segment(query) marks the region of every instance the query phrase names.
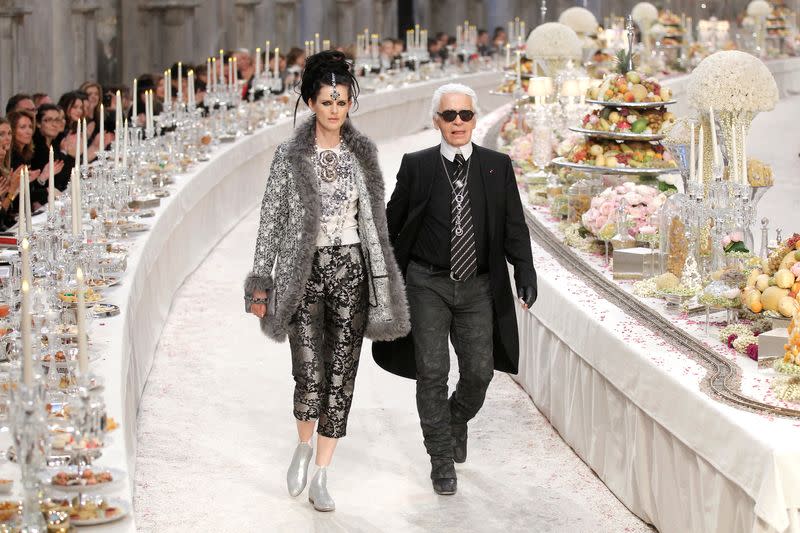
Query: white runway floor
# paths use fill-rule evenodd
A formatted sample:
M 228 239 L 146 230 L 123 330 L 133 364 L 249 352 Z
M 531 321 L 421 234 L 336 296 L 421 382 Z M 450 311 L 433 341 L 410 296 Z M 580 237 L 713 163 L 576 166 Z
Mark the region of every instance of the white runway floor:
M 637 532 L 651 529 L 628 511 L 560 438 L 526 395 L 506 374 L 496 374 L 483 409 L 470 425 L 469 462 L 458 466 L 459 493 L 446 498 L 433 494 L 415 406 L 414 383 L 385 373 L 372 362 L 369 343 L 365 342 L 347 437 L 341 441 L 329 475 L 329 488 L 337 504 L 336 512 L 324 514 L 312 510 L 305 492 L 295 500 L 286 493 L 285 473 L 297 439 L 291 409 L 292 385 L 288 344 L 275 344 L 262 337 L 254 317 L 243 315 L 241 282 L 251 265 L 259 212 L 251 212 L 210 255 L 179 291 L 165 327 L 140 409 L 135 502 L 138 530 L 150 532 L 212 531 L 217 532 L 406 532 Z M 437 132 L 427 132 L 379 146 L 389 194 L 402 153 L 437 143 Z

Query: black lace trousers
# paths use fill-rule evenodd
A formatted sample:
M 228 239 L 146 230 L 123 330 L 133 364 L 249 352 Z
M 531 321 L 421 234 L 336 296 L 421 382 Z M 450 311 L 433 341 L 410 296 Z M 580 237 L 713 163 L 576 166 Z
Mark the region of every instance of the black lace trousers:
M 315 254 L 311 273 L 299 306 L 290 323 L 289 339 L 292 355 L 292 371 L 295 382 L 294 401 L 294 415 L 297 420 L 306 421 L 319 419 L 317 432 L 324 437 L 336 438 L 345 437 L 348 416 L 352 402 L 355 381 L 366 323 L 367 287 L 364 263 L 359 245 L 347 246 L 334 246 L 318 248 Z

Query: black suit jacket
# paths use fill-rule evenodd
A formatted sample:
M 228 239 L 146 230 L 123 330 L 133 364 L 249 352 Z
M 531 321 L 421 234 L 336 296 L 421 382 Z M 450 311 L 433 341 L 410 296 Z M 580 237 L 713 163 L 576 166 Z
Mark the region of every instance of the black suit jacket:
M 510 158 L 506 155 L 473 144 L 472 165 L 478 165 L 481 173 L 470 172 L 470 200 L 476 233 L 487 236 L 490 283 L 493 295 L 494 335 L 494 363 L 497 370 L 513 373 L 518 372 L 519 345 L 515 309 L 515 297 L 509 280 L 507 262 L 513 264 L 516 286 L 536 286 L 536 273 L 533 265 L 529 235 Z M 404 275 L 408 266 L 410 252 L 417 237 L 430 195 L 432 182 L 443 170 L 440 159 L 440 145 L 404 156 L 398 173 L 396 187 L 387 206 L 387 218 L 389 234 L 399 266 Z M 408 336 L 394 341 L 373 343 L 373 355 L 378 365 L 391 372 L 405 377 L 416 378 L 416 369 L 412 333 Z

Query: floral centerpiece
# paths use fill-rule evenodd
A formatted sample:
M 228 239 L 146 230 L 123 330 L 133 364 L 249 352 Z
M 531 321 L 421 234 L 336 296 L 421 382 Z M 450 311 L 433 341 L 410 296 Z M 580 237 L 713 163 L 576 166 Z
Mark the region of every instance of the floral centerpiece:
M 567 25 L 555 22 L 550 22 L 539 25 L 532 31 L 527 40 L 526 47 L 527 56 L 541 64 L 548 76 L 555 77 L 558 71 L 564 68 L 568 60 L 579 60 L 582 56 L 582 43 L 576 32 Z
M 769 17 L 772 13 L 772 8 L 768 1 L 762 0 L 753 0 L 748 4 L 747 9 L 747 14 L 752 17 L 758 18 L 759 17 Z
M 580 35 L 591 35 L 596 33 L 598 29 L 598 21 L 592 12 L 585 8 L 584 7 L 571 7 L 563 11 L 559 17 L 558 22 L 567 26 Z
M 691 74 L 687 90 L 687 94 L 690 105 L 700 113 L 706 132 L 710 131 L 709 109 L 713 109 L 721 129 L 723 144 L 727 154 L 744 154 L 744 137 L 754 117 L 760 112 L 773 110 L 779 98 L 779 92 L 773 75 L 761 60 L 745 52 L 732 50 L 717 52 L 705 58 Z M 710 143 L 706 143 L 703 158 L 706 171 L 703 180 L 711 180 L 712 156 Z M 733 146 L 734 130 L 737 144 L 735 151 Z
M 647 28 L 658 19 L 659 15 L 658 9 L 650 2 L 640 2 L 634 6 L 631 12 L 631 17 L 636 24 L 643 30 Z
M 650 226 L 650 219 L 663 205 L 666 200 L 666 196 L 653 187 L 626 182 L 622 185 L 608 188 L 591 200 L 590 209 L 583 215 L 581 220 L 585 228 L 593 234 L 599 237 L 605 233 L 611 232 L 615 225 L 615 215 L 616 209 L 624 200 L 626 207 L 626 213 L 630 234 L 633 238 L 642 233 L 642 229 Z

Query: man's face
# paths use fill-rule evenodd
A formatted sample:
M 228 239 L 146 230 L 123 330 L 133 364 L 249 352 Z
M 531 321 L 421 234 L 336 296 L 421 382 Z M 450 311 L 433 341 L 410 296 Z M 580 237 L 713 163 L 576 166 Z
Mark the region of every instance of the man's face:
M 381 53 L 382 55 L 390 57 L 394 55 L 394 43 L 391 41 L 386 41 L 381 44 Z
M 460 116 L 456 116 L 455 120 L 451 122 L 447 122 L 440 114 L 434 120 L 434 125 L 441 133 L 446 142 L 452 146 L 457 147 L 463 146 L 471 142 L 471 136 L 476 124 L 476 117 L 474 116 L 468 121 L 464 121 Z M 448 111 L 461 111 L 465 110 L 474 111 L 471 97 L 464 94 L 452 93 L 443 95 L 439 107 L 439 114 Z
M 35 115 L 36 111 L 36 108 L 33 100 L 25 98 L 21 100 L 16 104 L 15 111 L 25 111 Z

